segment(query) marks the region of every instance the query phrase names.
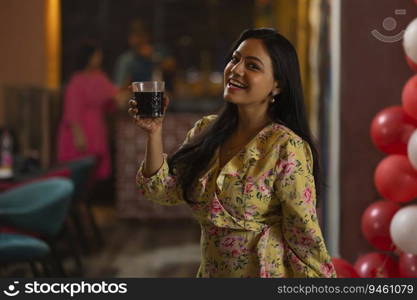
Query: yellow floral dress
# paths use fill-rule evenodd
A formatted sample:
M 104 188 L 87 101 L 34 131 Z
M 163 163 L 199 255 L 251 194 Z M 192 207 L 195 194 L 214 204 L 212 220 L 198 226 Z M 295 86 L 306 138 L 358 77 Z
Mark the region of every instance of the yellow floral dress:
M 194 191 L 194 204 L 189 205 L 193 214 L 201 225 L 201 263 L 196 277 L 336 277 L 335 269 L 326 248 L 318 222 L 315 207 L 315 190 L 311 149 L 308 144 L 287 127 L 272 122 L 264 128 L 237 154 L 219 170 L 219 148 L 215 153 L 206 172 L 198 179 Z M 136 181 L 140 189 L 147 199 L 165 205 L 184 204 L 182 190 L 174 176 L 169 175 L 165 153 L 162 167 L 151 178 L 145 178 L 142 174 L 143 162 L 138 170 Z M 200 119 L 188 133 L 184 143 L 197 134 L 215 119 L 217 115 L 211 115 Z

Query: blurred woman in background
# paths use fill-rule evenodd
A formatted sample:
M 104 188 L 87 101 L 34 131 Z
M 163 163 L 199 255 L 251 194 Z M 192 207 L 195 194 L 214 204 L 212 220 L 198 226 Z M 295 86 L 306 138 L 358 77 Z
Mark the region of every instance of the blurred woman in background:
M 58 161 L 62 162 L 79 158 L 88 155 L 94 155 L 97 160 L 96 168 L 93 179 L 100 180 L 108 179 L 111 172 L 111 164 L 108 141 L 108 135 L 105 120 L 105 114 L 116 110 L 116 101 L 123 99 L 123 92 L 119 92 L 106 75 L 101 69 L 103 53 L 100 47 L 90 41 L 82 45 L 77 56 L 77 70 L 70 79 L 65 91 L 63 115 L 59 128 L 58 137 Z

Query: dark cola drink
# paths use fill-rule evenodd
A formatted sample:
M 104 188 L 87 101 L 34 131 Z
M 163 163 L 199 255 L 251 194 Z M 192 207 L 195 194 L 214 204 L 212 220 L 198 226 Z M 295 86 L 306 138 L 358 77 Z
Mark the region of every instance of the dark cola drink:
M 135 99 L 137 102 L 139 111 L 138 115 L 143 118 L 155 118 L 163 116 L 163 92 L 135 92 L 134 95 Z
M 135 99 L 138 105 L 138 115 L 142 118 L 157 118 L 163 116 L 163 109 L 164 81 L 148 81 L 146 82 L 133 82 L 132 85 L 133 90 Z

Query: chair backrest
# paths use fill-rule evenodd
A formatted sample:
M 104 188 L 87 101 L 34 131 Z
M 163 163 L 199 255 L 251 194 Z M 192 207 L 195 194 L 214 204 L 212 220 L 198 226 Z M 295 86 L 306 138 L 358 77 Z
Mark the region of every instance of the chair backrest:
M 74 189 L 74 186 L 71 180 L 63 178 L 52 178 L 34 182 L 12 189 L 0 194 L 0 217 L 4 225 L 12 226 L 24 230 L 40 234 L 46 237 L 52 237 L 58 233 L 65 219 Z
M 0 192 L 3 192 L 8 190 L 14 188 L 34 182 L 41 180 L 42 180 L 55 177 L 60 177 L 69 178 L 71 174 L 71 172 L 69 168 L 65 167 L 60 167 L 58 168 L 52 169 L 45 172 L 44 173 L 36 174 L 36 176 L 32 177 L 25 178 L 16 182 L 13 181 L 9 182 L 1 183 L 0 186 Z
M 96 158 L 93 156 L 87 156 L 82 158 L 66 162 L 63 165 L 67 167 L 71 172 L 70 177 L 74 184 L 74 198 L 79 199 L 87 188 L 90 180 L 92 176 L 96 162 Z

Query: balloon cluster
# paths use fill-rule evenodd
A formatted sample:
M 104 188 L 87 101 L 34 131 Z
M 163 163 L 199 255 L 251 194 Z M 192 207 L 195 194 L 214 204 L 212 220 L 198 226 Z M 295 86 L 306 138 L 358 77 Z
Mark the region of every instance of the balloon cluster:
M 402 91 L 402 106 L 394 106 L 386 108 L 379 112 L 372 121 L 370 132 L 374 145 L 380 150 L 388 155 L 378 164 L 374 174 L 375 185 L 382 199 L 373 203 L 364 211 L 361 221 L 362 232 L 367 241 L 376 249 L 382 251 L 392 251 L 399 256 L 398 262 L 388 253 L 373 252 L 360 256 L 352 267 L 346 260 L 338 258 L 332 258 L 338 277 L 417 277 L 417 205 L 409 203 L 417 197 L 417 74 L 408 80 Z M 405 32 L 403 42 L 407 62 L 411 69 L 417 72 L 417 17 L 408 26 Z

